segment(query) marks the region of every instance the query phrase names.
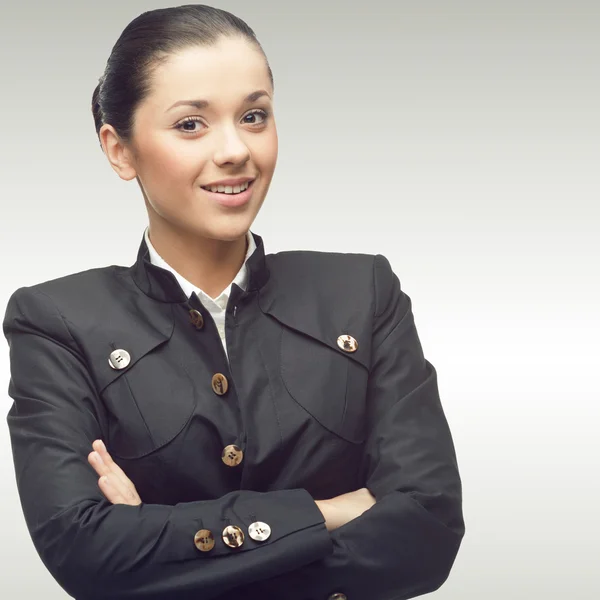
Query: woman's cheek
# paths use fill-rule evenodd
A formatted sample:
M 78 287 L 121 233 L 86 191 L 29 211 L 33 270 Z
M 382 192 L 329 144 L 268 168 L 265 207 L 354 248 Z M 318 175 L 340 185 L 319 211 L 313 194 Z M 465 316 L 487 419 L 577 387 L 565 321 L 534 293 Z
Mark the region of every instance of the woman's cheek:
M 182 185 L 187 180 L 193 181 L 195 174 L 198 169 L 198 165 L 194 162 L 193 157 L 178 154 L 176 150 L 157 153 L 153 159 L 152 176 L 159 185 L 172 187 L 173 185 L 178 186 Z

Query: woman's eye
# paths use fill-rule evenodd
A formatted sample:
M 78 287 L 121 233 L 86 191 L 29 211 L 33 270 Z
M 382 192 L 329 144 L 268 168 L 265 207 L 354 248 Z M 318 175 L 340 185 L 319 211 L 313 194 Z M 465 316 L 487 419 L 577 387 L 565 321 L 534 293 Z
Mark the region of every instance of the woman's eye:
M 270 114 L 270 113 L 262 109 L 255 109 L 243 117 L 245 123 L 256 127 L 264 125 Z M 186 133 L 196 133 L 200 131 L 196 127 L 196 123 L 203 123 L 198 117 L 188 117 L 175 125 L 175 128 Z M 262 116 L 262 121 L 258 122 L 245 120 L 250 117 L 254 119 L 256 115 Z
M 245 115 L 245 117 L 243 118 L 252 117 L 255 115 L 262 115 L 264 121 L 257 123 L 260 125 L 264 124 L 269 116 L 269 114 L 267 111 L 260 109 L 256 109 Z M 249 123 L 253 125 L 258 124 L 256 123 L 252 122 L 254 123 Z
M 183 131 L 187 133 L 195 133 L 199 130 L 195 128 L 195 123 L 201 123 L 200 119 L 193 117 L 189 117 L 175 125 L 176 129 Z

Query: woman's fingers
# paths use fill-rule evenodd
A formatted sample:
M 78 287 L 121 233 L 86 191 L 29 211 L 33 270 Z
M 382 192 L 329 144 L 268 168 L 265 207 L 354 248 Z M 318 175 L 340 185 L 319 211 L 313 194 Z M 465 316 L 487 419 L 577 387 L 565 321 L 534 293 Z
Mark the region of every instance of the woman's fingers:
M 100 476 L 98 483 L 102 491 L 110 502 L 114 503 L 119 503 L 123 502 L 125 491 L 125 485 L 116 474 L 112 472 L 106 463 L 104 463 L 100 456 L 96 451 L 92 451 L 88 456 L 88 462 L 92 465 L 96 472 Z
M 99 486 L 109 501 L 113 503 L 122 503 L 132 505 L 137 505 L 142 502 L 133 483 L 124 472 L 113 460 L 101 440 L 95 440 L 92 445 L 95 450 L 88 455 L 88 460 L 100 477 Z M 102 479 L 105 476 L 107 480 Z
M 111 473 L 110 469 L 108 467 L 102 460 L 96 451 L 92 451 L 88 456 L 88 461 L 92 466 L 98 475 L 99 479 L 98 483 L 101 490 L 109 501 L 114 504 L 117 503 L 123 503 L 123 494 L 124 490 L 122 490 L 123 485 L 119 481 L 118 477 Z
M 110 470 L 112 472 L 120 478 L 125 484 L 130 485 L 134 487 L 131 481 L 126 475 L 122 469 L 115 463 L 110 455 L 107 450 L 102 440 L 95 440 L 92 445 L 94 449 L 100 456 L 100 457 Z
M 128 504 L 120 491 L 113 485 L 111 483 L 108 477 L 104 475 L 105 476 L 100 477 L 98 483 L 101 490 L 107 499 L 113 504 Z

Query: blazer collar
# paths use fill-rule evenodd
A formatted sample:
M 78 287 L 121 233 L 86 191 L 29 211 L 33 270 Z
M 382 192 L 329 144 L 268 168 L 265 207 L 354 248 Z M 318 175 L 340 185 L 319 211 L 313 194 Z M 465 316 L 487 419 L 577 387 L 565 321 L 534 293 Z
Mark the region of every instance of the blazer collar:
M 161 302 L 176 303 L 187 302 L 189 299 L 172 272 L 152 263 L 144 235 L 143 234 L 135 262 L 131 267 L 131 275 L 138 288 L 148 296 Z M 267 267 L 262 237 L 252 232 L 256 248 L 246 261 L 248 272 L 248 283 L 247 292 L 261 289 L 269 278 L 269 271 Z

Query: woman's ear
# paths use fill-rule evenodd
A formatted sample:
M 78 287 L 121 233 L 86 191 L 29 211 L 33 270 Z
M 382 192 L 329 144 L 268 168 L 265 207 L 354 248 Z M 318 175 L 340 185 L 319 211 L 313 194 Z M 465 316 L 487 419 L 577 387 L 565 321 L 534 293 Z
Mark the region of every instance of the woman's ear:
M 134 159 L 131 151 L 122 141 L 113 126 L 109 124 L 103 124 L 99 132 L 99 135 L 103 150 L 108 159 L 111 166 L 116 173 L 124 180 L 129 181 L 137 176 L 136 170 L 134 164 Z

